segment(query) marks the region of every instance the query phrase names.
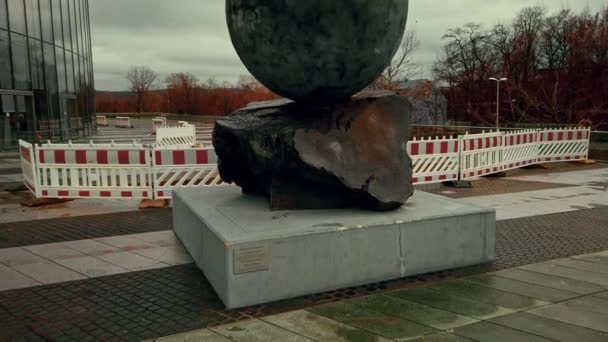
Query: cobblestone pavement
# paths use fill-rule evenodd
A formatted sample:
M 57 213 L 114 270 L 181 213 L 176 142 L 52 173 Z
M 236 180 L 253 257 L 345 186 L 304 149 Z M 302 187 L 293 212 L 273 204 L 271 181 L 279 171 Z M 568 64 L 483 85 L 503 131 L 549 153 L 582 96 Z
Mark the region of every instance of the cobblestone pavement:
M 608 249 L 608 207 L 565 213 L 497 222 L 497 248 L 498 260 L 495 264 L 432 274 L 337 291 L 238 310 L 226 311 L 201 272 L 193 265 L 179 266 L 50 285 L 0 292 L 0 320 L 6 328 L 0 331 L 0 338 L 19 337 L 28 340 L 141 340 L 270 315 L 367 295 L 437 283 L 449 279 L 525 265 L 555 258 Z
M 126 212 L 98 215 L 81 216 L 56 219 L 16 222 L 0 224 L 0 248 L 4 248 L 78 240 L 159 231 L 171 229 L 172 225 L 171 208 L 150 210 Z

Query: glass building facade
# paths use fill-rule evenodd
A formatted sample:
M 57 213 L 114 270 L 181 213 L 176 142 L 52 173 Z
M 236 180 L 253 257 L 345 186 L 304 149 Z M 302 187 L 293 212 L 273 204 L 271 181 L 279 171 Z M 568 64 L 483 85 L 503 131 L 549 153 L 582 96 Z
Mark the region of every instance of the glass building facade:
M 89 134 L 94 130 L 94 90 L 88 0 L 0 0 L 0 148 L 9 148 L 17 145 L 19 138 L 30 142 L 65 141 Z

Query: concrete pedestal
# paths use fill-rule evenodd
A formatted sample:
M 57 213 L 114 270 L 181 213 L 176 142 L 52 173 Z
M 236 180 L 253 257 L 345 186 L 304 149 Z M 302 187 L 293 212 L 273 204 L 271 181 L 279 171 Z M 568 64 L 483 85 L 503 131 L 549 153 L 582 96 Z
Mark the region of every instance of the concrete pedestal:
M 175 190 L 173 194 L 173 212 L 175 232 L 228 308 L 236 308 L 425 273 L 491 262 L 495 257 L 495 211 L 418 191 L 405 207 L 389 213 L 379 213 L 353 209 L 340 210 L 290 211 L 270 212 L 266 198 L 241 195 L 240 187 L 229 187 Z

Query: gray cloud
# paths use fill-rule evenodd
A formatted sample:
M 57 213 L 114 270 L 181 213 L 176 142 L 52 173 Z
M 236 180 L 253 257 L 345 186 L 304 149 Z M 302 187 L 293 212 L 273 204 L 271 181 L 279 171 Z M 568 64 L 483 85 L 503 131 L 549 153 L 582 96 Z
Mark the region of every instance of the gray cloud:
M 213 76 L 219 81 L 235 82 L 240 75 L 247 73 L 231 44 L 224 16 L 224 0 L 91 0 L 90 5 L 91 25 L 96 88 L 100 90 L 122 90 L 128 87 L 123 77 L 129 66 L 145 64 L 157 71 L 162 78 L 173 72 L 191 72 L 203 81 Z M 545 5 L 551 12 L 566 7 L 578 10 L 588 7 L 595 12 L 604 4 L 604 0 L 558 0 L 411 0 L 410 18 L 407 26 L 416 30 L 422 43 L 415 59 L 424 66 L 425 77 L 430 75 L 430 67 L 440 52 L 442 36 L 448 28 L 462 25 L 468 22 L 476 22 L 488 27 L 498 22 L 509 22 L 522 7 L 533 5 Z

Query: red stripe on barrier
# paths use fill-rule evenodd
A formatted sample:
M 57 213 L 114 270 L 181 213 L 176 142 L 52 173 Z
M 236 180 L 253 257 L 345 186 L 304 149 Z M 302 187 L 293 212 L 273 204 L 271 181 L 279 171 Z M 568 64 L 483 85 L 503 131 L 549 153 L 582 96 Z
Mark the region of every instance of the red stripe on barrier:
M 75 150 L 75 155 L 76 163 L 79 164 L 86 164 L 87 162 L 87 160 L 86 151 L 82 150 L 77 150 L 76 152 Z
M 82 197 L 90 197 L 90 191 L 79 191 L 79 196 Z
M 552 133 L 548 133 L 548 141 L 553 141 L 554 139 L 554 134 Z
M 492 140 L 494 140 L 494 144 L 493 147 L 498 147 L 499 145 L 499 137 L 496 137 Z
M 111 197 L 111 192 L 109 191 L 101 191 L 100 193 L 100 197 Z
M 569 140 L 573 140 L 574 134 L 574 132 L 570 131 L 569 130 L 567 139 Z
M 140 163 L 141 165 L 145 165 L 146 163 L 146 151 L 142 150 L 141 152 L 140 150 L 139 160 L 140 158 Z
M 69 195 L 69 191 L 58 191 L 58 197 L 68 197 Z
M 419 155 L 419 143 L 413 143 L 411 146 L 411 156 L 415 156 Z
M 447 180 L 447 175 L 440 175 L 439 178 L 439 180 L 444 181 L 442 180 Z
M 96 152 L 97 162 L 99 164 L 104 164 L 102 165 L 108 164 L 108 151 L 98 151 Z
M 185 151 L 173 151 L 173 165 L 185 165 Z
M 431 154 L 435 154 L 434 149 L 434 143 L 432 142 L 430 142 L 426 144 L 426 153 L 427 155 Z
M 523 138 L 523 143 L 526 144 L 528 143 L 528 135 L 524 135 Z
M 440 147 L 440 153 L 448 153 L 449 149 L 449 145 L 448 142 L 441 142 Z
M 418 183 L 418 178 L 412 178 L 411 181 L 413 184 L 416 183 Z
M 433 177 L 432 176 L 428 176 L 426 177 L 425 178 L 425 182 L 431 182 L 433 181 Z
M 55 151 L 54 152 L 54 160 L 55 164 L 66 164 L 65 151 L 61 150 L 57 150 Z
M 509 139 L 509 145 L 512 146 L 514 145 L 514 141 L 515 137 L 514 136 L 510 136 Z
M 146 191 L 144 191 L 142 195 L 144 196 L 142 197 L 148 197 L 148 192 Z
M 571 158 L 572 157 L 568 156 L 567 155 L 566 160 L 571 160 Z
M 486 138 L 486 143 L 485 148 L 487 148 L 491 147 L 491 140 L 490 138 Z
M 196 151 L 196 163 L 199 164 L 207 164 L 209 163 L 208 152 L 207 150 L 200 150 Z
M 164 191 L 157 191 L 157 195 L 160 197 L 164 196 Z
M 48 191 L 47 190 L 43 190 L 42 192 L 42 196 L 48 196 Z
M 471 151 L 475 149 L 475 146 L 474 141 L 472 138 L 469 142 L 469 150 Z
M 121 165 L 128 165 L 130 164 L 129 151 L 119 151 L 117 152 L 118 158 L 118 163 Z
M 558 135 L 558 141 L 563 141 L 564 139 L 564 134 L 563 132 L 559 132 Z
M 125 191 L 121 192 L 121 197 L 126 198 L 128 198 L 133 197 L 133 193 L 131 192 L 130 192 Z

